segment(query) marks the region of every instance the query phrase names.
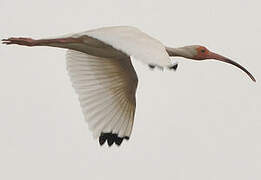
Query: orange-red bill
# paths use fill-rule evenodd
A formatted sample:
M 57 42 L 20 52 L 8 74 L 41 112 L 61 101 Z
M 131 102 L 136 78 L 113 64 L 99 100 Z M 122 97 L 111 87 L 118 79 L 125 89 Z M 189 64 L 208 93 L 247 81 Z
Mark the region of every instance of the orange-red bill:
M 227 63 L 231 64 L 239 68 L 245 72 L 255 83 L 256 81 L 256 80 L 252 74 L 245 68 L 236 62 L 230 59 L 215 53 L 211 52 L 208 53 L 208 58 L 210 59 L 214 59 Z

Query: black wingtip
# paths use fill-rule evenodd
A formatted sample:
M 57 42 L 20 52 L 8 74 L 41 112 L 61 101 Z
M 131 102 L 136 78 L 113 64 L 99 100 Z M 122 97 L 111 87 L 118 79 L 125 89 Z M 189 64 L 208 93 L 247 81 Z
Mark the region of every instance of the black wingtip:
M 177 70 L 178 66 L 178 64 L 176 64 L 168 68 L 171 70 L 172 68 L 175 72 Z
M 154 69 L 155 67 L 156 66 L 150 64 L 148 65 L 150 69 Z
M 99 143 L 102 147 L 103 143 L 104 145 L 107 139 L 107 143 L 110 148 L 114 143 L 118 146 L 120 146 L 124 139 L 129 140 L 129 137 L 127 136 L 123 137 L 119 137 L 118 134 L 112 133 L 101 133 L 101 134 L 99 138 Z
M 106 139 L 104 136 L 100 136 L 99 138 L 99 142 L 101 146 L 105 143 Z

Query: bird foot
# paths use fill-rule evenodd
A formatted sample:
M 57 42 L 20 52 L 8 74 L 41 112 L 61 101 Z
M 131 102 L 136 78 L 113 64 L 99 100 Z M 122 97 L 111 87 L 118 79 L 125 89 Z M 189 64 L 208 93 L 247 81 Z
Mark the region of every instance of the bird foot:
M 35 44 L 35 40 L 34 40 L 30 38 L 9 38 L 7 39 L 2 39 L 2 43 L 8 45 L 14 44 L 28 46 L 34 46 Z

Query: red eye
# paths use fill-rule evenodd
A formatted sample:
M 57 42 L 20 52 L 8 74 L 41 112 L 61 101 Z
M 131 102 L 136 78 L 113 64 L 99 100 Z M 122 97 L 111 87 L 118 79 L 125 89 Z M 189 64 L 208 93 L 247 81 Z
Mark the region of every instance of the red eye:
M 204 52 L 207 50 L 203 49 L 201 51 L 202 53 L 206 53 Z

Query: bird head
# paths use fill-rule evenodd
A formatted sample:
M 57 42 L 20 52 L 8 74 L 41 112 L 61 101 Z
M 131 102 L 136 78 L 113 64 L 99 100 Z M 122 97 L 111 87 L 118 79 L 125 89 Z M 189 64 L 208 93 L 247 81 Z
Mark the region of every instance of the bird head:
M 181 48 L 177 48 L 178 55 L 180 52 L 180 56 L 191 59 L 196 60 L 207 60 L 211 59 L 220 61 L 231 64 L 239 68 L 245 72 L 255 83 L 256 81 L 252 74 L 245 68 L 236 62 L 228 58 L 213 52 L 212 52 L 205 47 L 203 46 L 197 45 L 194 45 L 190 46 L 186 46 Z

